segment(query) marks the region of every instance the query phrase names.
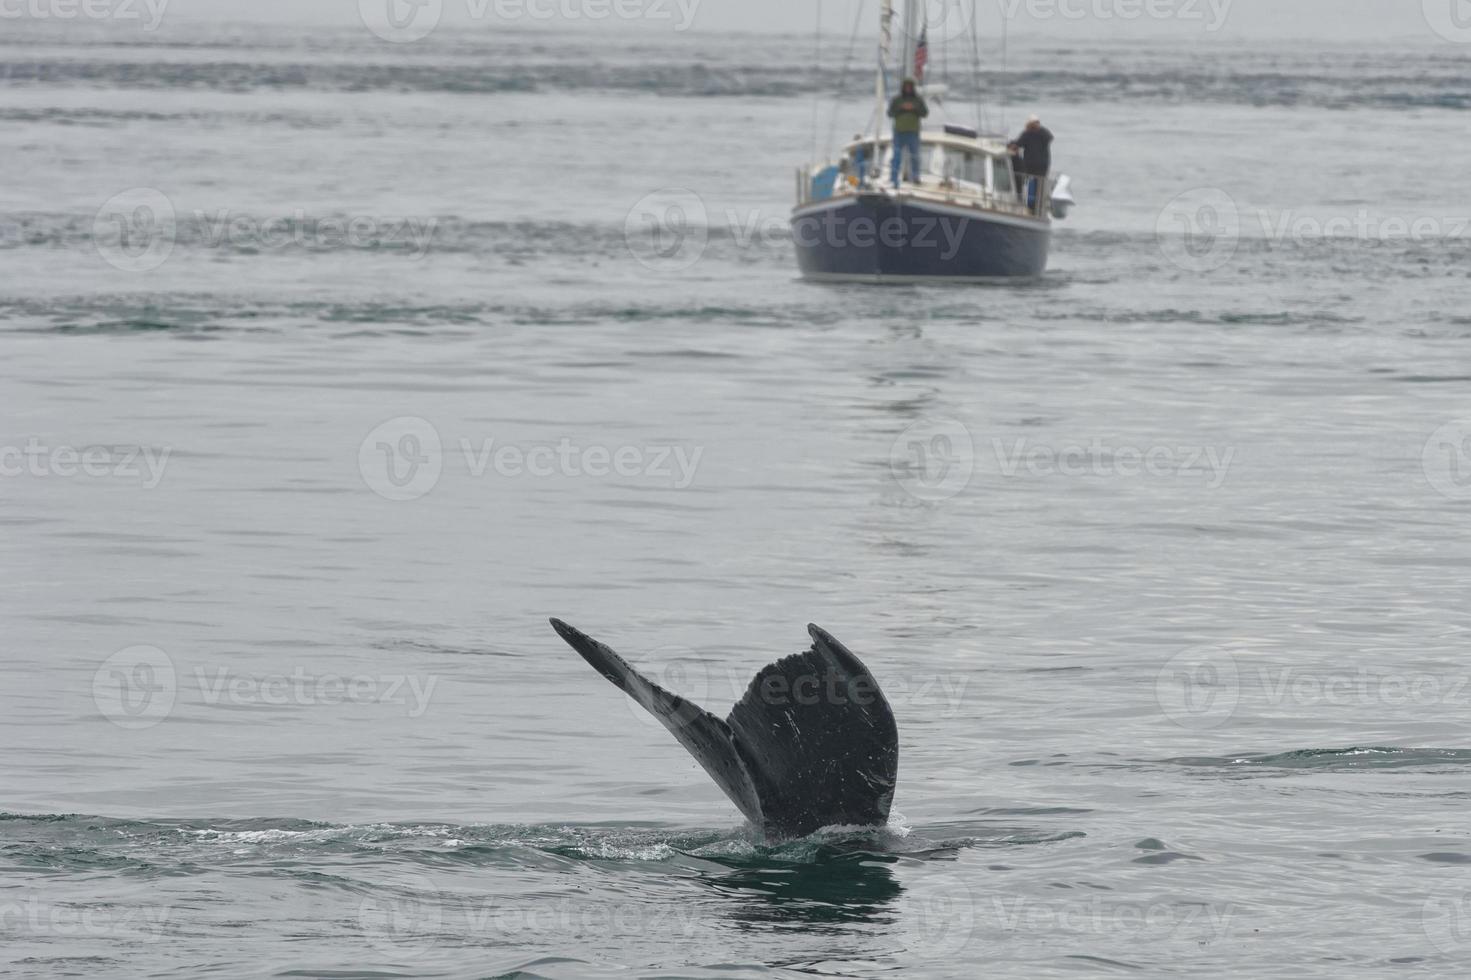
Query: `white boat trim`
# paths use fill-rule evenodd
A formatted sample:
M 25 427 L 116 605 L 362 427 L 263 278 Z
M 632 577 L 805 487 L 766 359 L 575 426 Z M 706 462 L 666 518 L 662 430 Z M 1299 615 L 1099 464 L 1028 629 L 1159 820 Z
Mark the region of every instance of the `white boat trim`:
M 901 206 L 906 205 L 922 207 L 929 211 L 946 215 L 1020 228 L 1050 234 L 1052 223 L 1044 218 L 1014 215 L 988 209 L 934 201 L 927 197 L 908 193 L 895 194 L 891 192 L 885 195 L 892 203 Z M 798 206 L 793 209 L 792 220 L 854 204 L 861 200 L 861 195 L 849 193 Z
M 840 284 L 863 284 L 887 286 L 910 285 L 955 285 L 1014 284 L 1025 281 L 1039 281 L 1045 278 L 1045 274 L 1006 276 L 999 275 L 979 276 L 913 276 L 893 274 L 825 273 L 805 273 L 798 276 L 801 280 L 810 282 Z

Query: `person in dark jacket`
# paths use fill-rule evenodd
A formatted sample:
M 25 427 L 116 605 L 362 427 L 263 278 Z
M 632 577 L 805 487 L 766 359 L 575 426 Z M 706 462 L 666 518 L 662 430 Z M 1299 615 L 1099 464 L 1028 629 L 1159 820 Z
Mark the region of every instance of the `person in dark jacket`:
M 1050 149 L 1054 138 L 1050 130 L 1043 126 L 1038 116 L 1032 115 L 1028 120 L 1024 130 L 1011 145 L 1019 192 L 1025 186 L 1028 206 L 1035 208 L 1038 184 L 1048 176 L 1051 162 Z
M 888 109 L 888 116 L 893 119 L 893 154 L 891 170 L 891 182 L 898 188 L 900 181 L 901 162 L 906 152 L 909 157 L 909 173 L 911 181 L 918 181 L 919 168 L 921 120 L 928 115 L 928 108 L 923 98 L 919 96 L 914 79 L 905 79 L 901 88 L 901 93 L 892 100 Z

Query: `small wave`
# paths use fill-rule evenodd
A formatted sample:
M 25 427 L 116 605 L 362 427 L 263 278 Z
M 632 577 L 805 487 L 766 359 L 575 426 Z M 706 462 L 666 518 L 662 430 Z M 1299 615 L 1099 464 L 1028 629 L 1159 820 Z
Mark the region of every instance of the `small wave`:
M 401 639 L 372 644 L 375 648 L 385 650 L 405 650 L 444 656 L 507 657 L 514 657 L 518 655 L 510 651 L 489 648 L 454 646 L 408 639 Z
M 249 818 L 229 820 L 129 820 L 86 816 L 0 813 L 0 843 L 11 842 L 11 857 L 22 851 L 46 855 L 49 863 L 82 867 L 177 861 L 203 865 L 266 852 L 279 858 L 358 853 L 418 855 L 430 863 L 511 864 L 539 863 L 534 854 L 579 861 L 669 862 L 683 855 L 728 864 L 811 864 L 855 854 L 924 858 L 942 856 L 963 848 L 1037 845 L 1081 837 L 1081 832 L 986 826 L 912 828 L 901 816 L 884 827 L 830 827 L 799 839 L 767 843 L 746 824 L 723 830 L 695 830 L 636 825 L 387 823 L 339 824 L 288 818 Z
M 1132 863 L 1147 865 L 1164 865 L 1183 860 L 1188 861 L 1204 861 L 1201 857 L 1173 849 L 1157 838 L 1145 838 L 1135 843 L 1135 848 L 1146 853 L 1132 859 Z
M 1166 763 L 1197 768 L 1254 768 L 1299 769 L 1338 771 L 1471 766 L 1471 750 L 1434 748 L 1351 747 L 1331 749 L 1303 749 L 1273 754 L 1224 756 L 1184 757 L 1161 760 Z

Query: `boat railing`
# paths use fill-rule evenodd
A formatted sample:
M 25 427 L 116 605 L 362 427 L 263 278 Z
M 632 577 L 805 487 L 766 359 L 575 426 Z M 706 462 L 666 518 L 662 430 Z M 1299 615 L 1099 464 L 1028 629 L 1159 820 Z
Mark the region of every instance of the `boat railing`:
M 1038 217 L 1045 216 L 1051 211 L 1052 177 L 1012 173 L 1013 188 L 994 189 L 968 182 L 964 185 L 955 177 L 926 172 L 918 182 L 903 181 L 900 188 L 940 202 L 978 207 L 988 210 Z M 796 198 L 798 207 L 835 198 L 860 194 L 868 187 L 891 188 L 880 168 L 874 168 L 862 179 L 854 181 L 848 169 L 832 162 L 817 166 L 796 168 Z

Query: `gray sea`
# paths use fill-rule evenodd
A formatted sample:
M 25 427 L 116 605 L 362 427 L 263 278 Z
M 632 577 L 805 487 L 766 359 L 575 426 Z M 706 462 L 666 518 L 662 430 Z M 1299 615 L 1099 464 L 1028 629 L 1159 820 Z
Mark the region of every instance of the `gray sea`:
M 957 121 L 980 93 L 994 129 L 1039 112 L 1078 199 L 1041 281 L 982 288 L 820 287 L 799 281 L 785 228 L 797 166 L 866 118 L 866 53 L 831 44 L 814 70 L 811 39 L 583 31 L 441 32 L 414 44 L 386 44 L 366 31 L 168 24 L 157 32 L 7 20 L 0 38 L 0 609 L 0 972 L 15 977 L 1232 977 L 1462 977 L 1471 967 L 1471 576 L 1470 48 L 1446 43 L 1073 43 L 1013 38 L 1008 71 L 951 79 Z M 861 655 L 892 702 L 900 733 L 900 781 L 890 826 L 770 844 L 751 831 L 687 752 L 557 639 L 545 618 L 558 615 L 612 645 L 654 678 L 722 714 L 764 663 L 804 648 L 815 621 Z

